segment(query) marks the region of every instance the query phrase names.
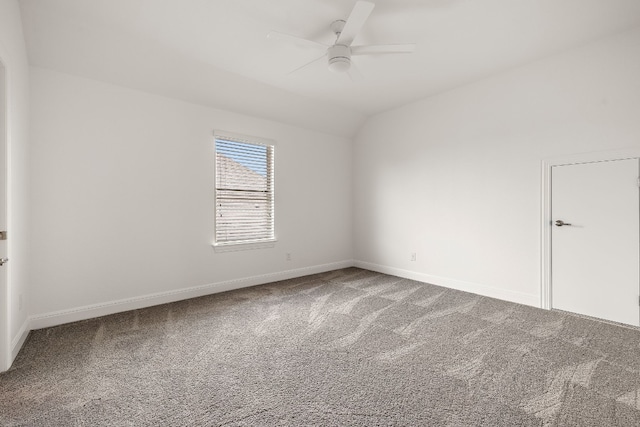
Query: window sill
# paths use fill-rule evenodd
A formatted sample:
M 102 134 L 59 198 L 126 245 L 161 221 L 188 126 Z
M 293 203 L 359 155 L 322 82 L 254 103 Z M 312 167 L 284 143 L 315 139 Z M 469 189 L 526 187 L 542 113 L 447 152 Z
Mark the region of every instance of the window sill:
M 214 244 L 212 245 L 216 253 L 231 252 L 248 250 L 263 249 L 274 248 L 277 240 L 273 239 L 273 240 L 262 241 L 246 242 L 238 242 L 218 244 Z

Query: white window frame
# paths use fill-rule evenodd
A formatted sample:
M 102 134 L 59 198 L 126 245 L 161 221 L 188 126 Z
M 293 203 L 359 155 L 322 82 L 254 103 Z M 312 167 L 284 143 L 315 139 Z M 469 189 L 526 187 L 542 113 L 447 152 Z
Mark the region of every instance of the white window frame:
M 214 194 L 214 233 L 212 246 L 216 252 L 223 252 L 266 248 L 270 248 L 274 247 L 276 242 L 275 197 L 275 153 L 276 141 L 269 139 L 220 130 L 214 131 L 213 150 L 214 178 L 213 176 Z M 270 173 L 271 183 L 272 211 L 271 210 L 272 224 L 272 236 L 268 238 L 252 240 L 232 241 L 219 242 L 216 240 L 217 234 L 217 191 L 217 172 L 216 141 L 218 139 L 263 146 L 270 147 L 271 151 L 271 163 L 268 167 L 268 173 Z

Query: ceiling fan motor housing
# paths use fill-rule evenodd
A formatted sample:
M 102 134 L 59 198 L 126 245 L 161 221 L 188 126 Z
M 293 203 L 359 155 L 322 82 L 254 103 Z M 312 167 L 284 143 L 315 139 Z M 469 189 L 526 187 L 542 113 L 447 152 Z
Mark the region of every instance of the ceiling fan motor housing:
M 351 50 L 349 46 L 341 45 L 334 45 L 329 47 L 327 51 L 329 69 L 335 72 L 343 72 L 347 71 L 350 67 L 351 63 Z

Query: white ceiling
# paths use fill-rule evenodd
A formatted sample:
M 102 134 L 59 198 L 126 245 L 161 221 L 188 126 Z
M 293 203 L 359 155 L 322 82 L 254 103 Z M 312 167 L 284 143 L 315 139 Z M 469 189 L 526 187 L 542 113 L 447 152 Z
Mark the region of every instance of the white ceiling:
M 417 43 L 416 52 L 408 55 L 357 57 L 353 60 L 365 77 L 364 81 L 352 82 L 347 75 L 330 72 L 322 61 L 291 74 L 287 73 L 324 52 L 274 42 L 265 38 L 269 31 L 275 30 L 329 44 L 335 40 L 329 26 L 333 20 L 347 18 L 356 0 L 20 0 L 27 48 L 31 64 L 216 107 L 276 120 L 345 136 L 353 136 L 366 117 L 601 38 L 640 25 L 640 0 L 372 0 L 376 6 L 354 44 Z

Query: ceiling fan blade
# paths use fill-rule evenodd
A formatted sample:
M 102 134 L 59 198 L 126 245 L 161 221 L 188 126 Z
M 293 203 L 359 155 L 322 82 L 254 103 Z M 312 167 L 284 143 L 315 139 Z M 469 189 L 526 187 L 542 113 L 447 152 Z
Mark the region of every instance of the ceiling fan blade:
M 310 40 L 287 34 L 275 31 L 271 31 L 267 36 L 268 40 L 281 41 L 294 44 L 301 47 L 308 48 L 325 49 L 329 47 L 327 45 Z
M 366 1 L 357 1 L 342 30 L 335 44 L 341 45 L 350 46 L 369 16 L 376 4 Z
M 323 54 L 323 55 L 307 63 L 306 63 L 299 67 L 287 73 L 288 75 L 296 72 L 306 67 L 311 65 L 316 62 L 326 57 L 326 54 Z
M 351 47 L 351 54 L 354 55 L 379 54 L 406 53 L 412 53 L 415 49 L 416 44 L 389 44 L 387 45 L 376 45 L 354 46 Z

